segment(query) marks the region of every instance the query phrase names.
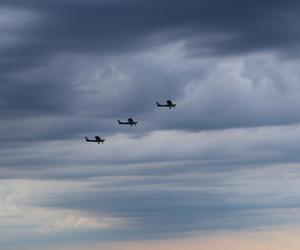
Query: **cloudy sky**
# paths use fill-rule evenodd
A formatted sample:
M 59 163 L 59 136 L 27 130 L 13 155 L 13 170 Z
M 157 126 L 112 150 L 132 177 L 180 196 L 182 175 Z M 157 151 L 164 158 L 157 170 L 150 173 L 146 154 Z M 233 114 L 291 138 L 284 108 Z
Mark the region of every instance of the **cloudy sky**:
M 0 0 L 0 246 L 6 250 L 100 250 L 136 250 L 140 249 L 175 250 L 266 250 L 300 249 L 300 211 L 300 2 L 295 0 L 253 0 L 249 1 L 231 0 L 69 0 Z M 171 98 L 177 105 L 175 110 L 156 108 L 155 101 L 164 102 Z M 118 126 L 117 119 L 123 120 L 132 117 L 140 122 L 137 127 Z M 105 144 L 85 143 L 84 136 L 106 138 Z

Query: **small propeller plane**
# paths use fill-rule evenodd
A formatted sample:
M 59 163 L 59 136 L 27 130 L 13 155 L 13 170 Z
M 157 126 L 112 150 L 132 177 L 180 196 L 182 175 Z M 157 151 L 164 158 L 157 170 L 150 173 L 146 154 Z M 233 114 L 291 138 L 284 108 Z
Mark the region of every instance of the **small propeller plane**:
M 161 104 L 158 102 L 156 102 L 158 108 L 159 107 L 168 107 L 170 109 L 174 108 L 175 110 L 176 104 L 172 103 L 172 101 L 171 100 L 167 100 L 166 104 Z
M 139 122 L 133 120 L 132 118 L 128 118 L 128 121 L 127 122 L 123 122 L 119 120 L 117 120 L 119 125 L 130 125 L 132 128 L 133 125 L 137 126 L 135 125 Z
M 106 139 L 102 139 L 98 136 L 95 136 L 95 139 L 88 139 L 88 137 L 85 137 L 86 142 L 97 142 L 98 144 L 102 143 L 103 144 L 105 140 Z

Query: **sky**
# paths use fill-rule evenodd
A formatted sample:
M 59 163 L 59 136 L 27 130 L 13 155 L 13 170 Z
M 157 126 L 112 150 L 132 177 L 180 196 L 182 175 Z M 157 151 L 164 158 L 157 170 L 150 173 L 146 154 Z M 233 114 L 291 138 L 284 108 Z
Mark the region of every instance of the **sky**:
M 300 248 L 300 153 L 300 2 L 295 0 L 254 0 L 250 1 L 228 0 L 43 0 L 0 0 L 0 246 L 6 250 L 100 250 L 135 250 L 139 249 L 190 250 L 295 250 Z M 139 122 L 136 127 L 118 126 L 117 119 L 126 120 L 130 116 Z M 177 104 L 176 109 L 157 108 L 155 102 L 165 103 L 169 98 Z M 97 135 L 106 139 L 105 144 L 86 143 L 84 137 L 92 138 Z

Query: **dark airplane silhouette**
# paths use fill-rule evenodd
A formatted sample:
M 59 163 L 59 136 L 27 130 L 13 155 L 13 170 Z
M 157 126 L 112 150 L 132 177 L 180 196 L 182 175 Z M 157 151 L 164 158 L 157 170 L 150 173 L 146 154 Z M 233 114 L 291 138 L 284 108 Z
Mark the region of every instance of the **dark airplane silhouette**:
M 132 118 L 128 118 L 128 122 L 123 122 L 119 120 L 117 120 L 119 125 L 130 125 L 132 128 L 133 125 L 137 126 L 135 125 L 139 122 L 133 120 Z
M 86 142 L 97 142 L 98 144 L 102 143 L 103 144 L 105 140 L 106 139 L 102 139 L 98 136 L 97 137 L 96 135 L 94 140 L 88 139 L 88 137 L 85 137 Z
M 172 101 L 171 100 L 167 100 L 166 104 L 159 104 L 159 102 L 156 102 L 158 108 L 159 107 L 168 107 L 170 109 L 174 108 L 175 109 L 176 104 L 172 103 Z

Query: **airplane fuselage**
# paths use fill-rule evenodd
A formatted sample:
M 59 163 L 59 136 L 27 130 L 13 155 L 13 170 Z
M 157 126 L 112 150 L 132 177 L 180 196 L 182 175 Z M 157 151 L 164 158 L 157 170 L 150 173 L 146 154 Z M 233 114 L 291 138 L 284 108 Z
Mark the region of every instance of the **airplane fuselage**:
M 86 142 L 95 142 L 99 144 L 102 143 L 102 145 L 105 141 L 105 139 L 101 139 L 99 136 L 95 136 L 95 139 L 87 139 L 89 138 L 85 137 Z
M 175 110 L 176 104 L 172 103 L 172 101 L 168 100 L 166 104 L 161 104 L 157 102 L 156 103 L 158 107 L 168 107 L 170 109 L 174 108 Z
M 121 125 L 130 125 L 132 127 L 134 124 L 136 126 L 138 122 L 133 120 L 132 118 L 129 118 L 127 122 L 123 122 L 119 120 L 118 119 L 118 124 Z

